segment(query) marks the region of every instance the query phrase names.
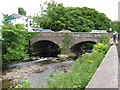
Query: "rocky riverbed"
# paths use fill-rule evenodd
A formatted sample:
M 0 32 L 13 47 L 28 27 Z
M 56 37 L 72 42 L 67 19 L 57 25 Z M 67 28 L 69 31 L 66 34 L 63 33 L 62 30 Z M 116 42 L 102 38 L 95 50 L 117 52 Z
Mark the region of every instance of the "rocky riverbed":
M 37 85 L 38 86 L 46 80 L 46 77 L 48 77 L 48 75 L 50 72 L 54 72 L 54 73 L 63 70 L 61 71 L 68 72 L 70 68 L 70 67 L 74 62 L 74 60 L 70 60 L 66 61 L 59 60 L 57 59 L 56 61 L 55 57 L 53 60 L 49 59 L 51 60 L 47 59 L 40 59 L 32 61 L 20 63 L 8 65 L 9 68 L 7 70 L 3 70 L 3 88 L 8 88 L 13 87 L 17 84 L 20 83 L 20 85 L 23 80 L 25 76 L 26 77 L 27 77 L 29 82 L 30 82 L 31 85 L 34 89 Z

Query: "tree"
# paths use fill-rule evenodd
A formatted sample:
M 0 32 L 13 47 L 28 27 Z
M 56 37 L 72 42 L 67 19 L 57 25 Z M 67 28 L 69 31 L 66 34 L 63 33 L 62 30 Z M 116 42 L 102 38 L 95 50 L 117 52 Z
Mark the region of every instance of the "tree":
M 120 33 L 120 22 L 118 21 L 112 21 L 111 24 L 111 32 L 112 32 L 116 31 Z
M 4 14 L 4 18 L 5 20 L 8 16 L 8 14 Z
M 12 60 L 18 60 L 22 59 L 26 57 L 26 53 L 28 53 L 28 45 L 29 45 L 28 41 L 34 34 L 34 33 L 29 32 L 26 30 L 25 29 L 23 25 L 21 24 L 12 25 L 11 23 L 6 24 L 8 25 L 3 25 L 1 31 L 2 29 L 3 38 L 2 47 L 3 45 L 2 50 L 2 54 L 3 62 L 10 62 Z
M 18 8 L 18 13 L 21 15 L 26 15 L 26 11 L 21 7 Z
M 33 17 L 34 21 L 38 25 L 43 28 L 50 28 L 55 31 L 61 30 L 63 29 L 67 29 L 72 31 L 83 32 L 89 32 L 94 29 L 98 29 L 99 30 L 101 29 L 109 31 L 110 26 L 111 28 L 110 22 L 113 22 L 103 13 L 101 13 L 92 8 L 85 7 L 79 8 L 81 7 L 64 7 L 63 4 L 57 4 L 56 2 L 52 1 L 50 2 L 44 3 L 45 8 L 46 7 L 48 7 L 43 9 L 42 5 L 41 8 L 41 12 L 43 12 L 39 15 Z

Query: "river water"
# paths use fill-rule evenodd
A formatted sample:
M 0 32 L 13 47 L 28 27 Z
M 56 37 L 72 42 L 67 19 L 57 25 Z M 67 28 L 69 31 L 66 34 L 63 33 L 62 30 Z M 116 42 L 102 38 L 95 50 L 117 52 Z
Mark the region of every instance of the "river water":
M 24 79 L 26 77 L 27 77 L 29 82 L 31 83 L 29 84 L 33 87 L 31 88 L 38 88 L 40 85 L 41 84 L 45 82 L 46 80 L 46 76 L 47 78 L 50 72 L 56 73 L 54 72 L 62 71 L 66 72 L 69 71 L 70 67 L 74 62 L 74 60 L 69 60 L 63 61 L 57 58 L 53 58 L 49 57 L 50 58 L 41 58 L 33 61 L 29 61 L 15 64 L 11 64 L 7 65 L 8 68 L 7 69 L 3 69 L 3 75 L 2 88 L 8 88 L 13 87 L 19 83 L 20 85 L 21 83 Z

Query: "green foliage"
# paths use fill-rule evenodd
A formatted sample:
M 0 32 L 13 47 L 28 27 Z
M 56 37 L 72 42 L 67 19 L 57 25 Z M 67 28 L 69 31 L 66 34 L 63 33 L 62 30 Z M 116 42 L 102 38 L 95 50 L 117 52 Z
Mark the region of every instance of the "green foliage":
M 102 53 L 94 53 L 90 54 L 85 54 L 81 57 L 78 58 L 75 64 L 71 67 L 71 71 L 67 73 L 62 72 L 56 73 L 52 76 L 54 76 L 53 78 L 49 78 L 49 83 L 46 83 L 48 84 L 44 87 L 49 88 L 85 88 L 85 87 L 88 83 L 90 79 L 98 67 L 104 56 Z
M 111 24 L 111 31 L 110 32 L 118 31 L 116 32 L 120 33 L 120 22 L 118 21 L 112 21 Z
M 95 45 L 93 49 L 93 52 L 91 53 L 84 54 L 76 60 L 76 63 L 74 63 L 69 72 L 65 73 L 64 72 L 60 72 L 52 74 L 52 79 L 50 76 L 47 83 L 43 85 L 42 84 L 42 88 L 75 88 L 84 89 L 88 83 L 95 72 L 96 70 L 99 66 L 106 53 L 105 53 L 106 51 L 105 50 L 107 50 L 107 47 L 105 46 L 106 47 L 102 46 L 106 44 L 103 44 L 99 43 Z M 102 50 L 97 50 L 99 49 L 100 46 Z M 98 49 L 96 49 L 97 47 Z M 102 49 L 106 49 L 104 50 Z
M 29 45 L 28 40 L 35 34 L 30 32 L 29 32 L 26 30 L 25 30 L 23 25 L 21 24 L 11 25 L 13 24 L 6 24 L 8 25 L 3 25 L 1 31 L 2 29 L 3 39 L 4 39 L 2 45 L 2 54 L 3 62 L 10 62 L 10 60 L 19 60 L 26 57 L 26 53 L 28 52 L 28 43 Z
M 41 5 L 41 13 L 36 16 L 33 17 L 34 21 L 38 25 L 43 28 L 49 28 L 55 31 L 64 30 L 68 30 L 80 32 L 89 32 L 94 29 L 101 30 L 101 29 L 106 30 L 110 31 L 109 30 L 109 28 L 110 28 L 112 24 L 109 23 L 112 22 L 104 13 L 101 13 L 92 8 L 84 7 L 80 8 L 82 7 L 64 7 L 63 4 L 57 4 L 56 2 L 52 1 L 50 2 L 45 2 L 44 5 Z M 45 7 L 47 8 L 44 8 Z
M 23 82 L 22 80 L 22 85 L 18 84 L 18 85 L 14 87 L 16 88 L 31 88 L 31 86 L 28 80 L 26 79 L 28 78 L 24 78 Z
M 62 50 L 67 49 L 69 48 L 69 44 L 71 41 L 72 37 L 71 33 L 67 32 L 64 32 L 63 37 L 63 43 L 60 47 Z
M 64 32 L 63 41 L 65 44 L 69 44 L 71 40 L 72 36 L 71 37 L 71 33 L 67 32 Z
M 54 73 L 52 72 L 50 72 L 49 75 L 49 77 L 53 77 Z
M 94 45 L 94 47 L 92 51 L 96 53 L 102 52 L 100 53 L 106 53 L 107 52 L 109 47 L 108 46 L 107 44 L 101 43 L 96 43 L 98 44 Z
M 108 44 L 109 40 L 110 40 L 110 36 L 108 34 L 104 34 L 100 39 L 100 42 L 104 44 Z
M 119 34 L 120 32 L 120 22 L 117 23 L 117 28 L 116 30 Z
M 21 7 L 18 8 L 18 13 L 21 15 L 26 15 L 26 11 Z
M 8 14 L 4 14 L 4 18 L 5 20 L 8 16 Z

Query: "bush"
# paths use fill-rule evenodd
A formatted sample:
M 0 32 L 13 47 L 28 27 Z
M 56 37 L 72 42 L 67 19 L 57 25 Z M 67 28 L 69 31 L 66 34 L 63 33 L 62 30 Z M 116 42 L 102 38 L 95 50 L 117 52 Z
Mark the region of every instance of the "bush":
M 110 37 L 108 34 L 104 34 L 100 39 L 100 42 L 104 44 L 108 44 Z
M 24 78 L 24 80 L 22 82 L 23 85 L 18 84 L 18 85 L 14 87 L 16 88 L 31 88 L 31 86 L 28 80 L 26 79 L 28 78 Z
M 107 44 L 102 43 L 99 43 L 95 44 L 92 51 L 96 53 L 100 53 L 100 52 L 105 54 L 108 50 L 108 48 L 109 48 Z
M 53 78 L 49 79 L 49 83 L 46 83 L 48 84 L 44 87 L 49 88 L 85 88 L 85 87 L 88 83 L 91 78 L 101 62 L 104 56 L 103 53 L 93 53 L 89 54 L 85 54 L 81 57 L 78 58 L 75 64 L 71 67 L 71 71 L 67 73 L 61 72 L 63 73 L 57 73 L 53 75 Z
M 31 33 L 26 30 L 25 29 L 23 25 L 21 24 L 11 25 L 13 24 L 6 24 L 8 25 L 3 25 L 1 31 L 2 29 L 3 39 L 4 39 L 2 45 L 3 46 L 2 49 L 3 52 L 2 53 L 3 62 L 10 62 L 10 60 L 18 60 L 22 59 L 26 57 L 26 53 L 28 52 L 28 47 L 29 43 L 28 41 L 34 34 L 35 33 Z

